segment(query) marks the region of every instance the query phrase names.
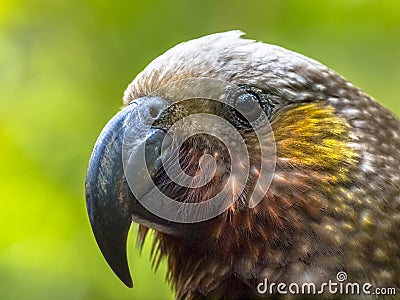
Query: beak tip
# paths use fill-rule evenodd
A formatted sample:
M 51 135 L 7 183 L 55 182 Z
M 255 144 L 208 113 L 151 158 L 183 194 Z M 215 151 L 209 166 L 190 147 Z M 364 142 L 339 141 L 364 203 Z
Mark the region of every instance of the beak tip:
M 133 288 L 133 282 L 128 268 L 125 270 L 117 272 L 114 270 L 113 270 L 114 272 L 117 276 L 122 282 L 123 283 L 129 288 Z
M 132 277 L 131 277 L 127 259 L 126 255 L 120 258 L 123 260 L 111 261 L 106 257 L 106 259 L 109 265 L 115 274 L 127 287 L 132 288 L 133 286 Z
M 129 288 L 133 288 L 133 283 L 131 278 L 129 281 L 123 283 Z
M 133 284 L 129 268 L 126 250 L 126 241 L 129 227 L 128 223 L 125 228 L 121 231 L 112 231 L 111 235 L 108 231 L 106 235 L 101 231 L 94 230 L 96 240 L 101 252 L 103 256 L 114 273 L 127 287 L 132 288 Z

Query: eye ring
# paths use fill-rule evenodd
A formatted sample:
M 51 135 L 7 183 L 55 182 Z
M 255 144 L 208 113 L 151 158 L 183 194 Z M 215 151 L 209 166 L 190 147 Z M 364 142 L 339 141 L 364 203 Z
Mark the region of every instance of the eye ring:
M 243 93 L 239 94 L 234 100 L 233 106 L 239 113 L 245 117 L 248 122 L 253 122 L 257 120 L 260 116 L 262 112 L 263 112 L 258 99 L 253 93 L 250 93 L 245 90 L 244 89 Z
M 257 87 L 245 85 L 239 85 L 237 89 L 231 91 L 228 97 L 228 101 L 231 107 L 229 115 L 232 122 L 241 128 L 248 129 L 252 128 L 258 124 L 264 118 L 270 119 L 273 109 L 273 105 L 268 97 L 268 94 L 261 89 Z

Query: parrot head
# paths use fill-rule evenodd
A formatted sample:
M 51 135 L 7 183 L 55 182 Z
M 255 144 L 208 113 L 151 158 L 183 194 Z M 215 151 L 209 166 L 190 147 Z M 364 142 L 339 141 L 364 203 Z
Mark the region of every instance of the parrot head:
M 96 142 L 89 164 L 86 181 L 87 208 L 92 228 L 100 250 L 115 274 L 129 287 L 133 286 L 126 255 L 127 235 L 132 222 L 139 223 L 139 240 L 143 242 L 149 229 L 156 231 L 154 240 L 156 266 L 164 256 L 168 261 L 168 278 L 176 290 L 178 298 L 212 295 L 218 298 L 232 293 L 233 298 L 254 293 L 256 284 L 265 277 L 275 280 L 302 282 L 307 279 L 317 282 L 335 277 L 337 271 L 344 270 L 355 280 L 369 280 L 374 283 L 400 285 L 400 240 L 397 233 L 400 222 L 400 122 L 395 116 L 342 77 L 319 62 L 280 47 L 241 38 L 242 32 L 231 31 L 210 35 L 177 45 L 150 63 L 133 81 L 125 91 L 123 108 L 107 124 Z

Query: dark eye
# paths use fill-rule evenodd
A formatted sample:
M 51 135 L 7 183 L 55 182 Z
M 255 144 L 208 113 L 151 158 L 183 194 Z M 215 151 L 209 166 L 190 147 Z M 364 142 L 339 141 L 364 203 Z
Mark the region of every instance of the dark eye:
M 239 94 L 234 101 L 233 105 L 236 110 L 247 119 L 248 122 L 252 122 L 258 119 L 262 112 L 262 110 L 258 101 L 258 99 L 254 94 L 250 93 L 243 89 L 243 93 Z
M 243 85 L 239 85 L 238 89 L 232 91 L 230 95 L 231 102 L 230 102 L 233 107 L 229 110 L 232 122 L 237 126 L 249 129 L 259 125 L 263 120 L 270 119 L 273 109 L 273 105 L 269 98 L 269 94 L 258 88 L 253 86 Z

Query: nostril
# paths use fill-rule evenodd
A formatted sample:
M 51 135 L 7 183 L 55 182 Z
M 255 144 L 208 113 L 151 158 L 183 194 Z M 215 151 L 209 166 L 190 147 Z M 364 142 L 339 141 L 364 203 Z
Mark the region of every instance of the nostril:
M 167 103 L 161 98 L 155 97 L 144 97 L 137 100 L 138 104 L 133 110 L 137 113 L 142 123 L 148 125 L 153 125 L 153 123 L 159 120 L 164 111 L 167 107 Z
M 151 118 L 156 119 L 158 119 L 159 115 L 160 115 L 160 111 L 159 107 L 155 106 L 151 106 L 149 109 L 149 116 L 150 114 Z

